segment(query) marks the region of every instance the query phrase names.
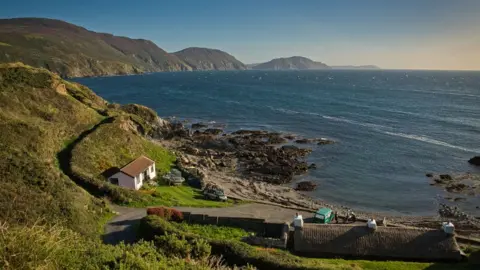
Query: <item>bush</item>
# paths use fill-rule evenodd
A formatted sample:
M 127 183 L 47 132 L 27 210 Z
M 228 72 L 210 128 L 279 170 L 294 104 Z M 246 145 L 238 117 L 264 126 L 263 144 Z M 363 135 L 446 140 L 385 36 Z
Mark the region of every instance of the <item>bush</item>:
M 147 211 L 147 215 L 155 215 L 169 221 L 179 222 L 183 221 L 183 213 L 175 209 L 164 207 L 157 207 L 155 208 L 148 208 Z
M 207 241 L 203 239 L 199 238 L 192 240 L 192 257 L 197 259 L 204 260 L 208 258 L 210 256 L 211 252 L 211 247 Z
M 185 238 L 184 236 L 180 236 L 174 233 L 172 234 L 166 233 L 165 235 L 157 236 L 155 238 L 155 242 L 156 246 L 161 248 L 166 255 L 171 257 L 190 258 L 192 251 L 192 247 Z

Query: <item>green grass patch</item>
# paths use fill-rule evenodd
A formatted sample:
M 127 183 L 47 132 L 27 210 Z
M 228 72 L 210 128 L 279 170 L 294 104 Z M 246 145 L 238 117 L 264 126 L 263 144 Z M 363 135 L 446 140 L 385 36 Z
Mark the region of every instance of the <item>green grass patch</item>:
M 13 46 L 7 43 L 1 42 L 0 42 L 0 46 L 10 47 Z
M 251 234 L 251 233 L 245 230 L 238 228 L 229 227 L 212 225 L 208 225 L 190 224 L 185 222 L 174 224 L 179 229 L 183 231 L 195 234 L 205 238 L 222 240 L 226 239 L 233 240 L 240 240 L 245 237 Z
M 133 202 L 126 205 L 136 207 L 159 206 L 180 206 L 203 207 L 226 207 L 231 206 L 235 203 L 231 200 L 226 201 L 228 202 L 213 201 L 204 199 L 201 190 L 185 185 L 177 186 L 165 186 L 161 185 L 150 190 L 139 191 L 150 195 L 149 200 L 140 202 Z

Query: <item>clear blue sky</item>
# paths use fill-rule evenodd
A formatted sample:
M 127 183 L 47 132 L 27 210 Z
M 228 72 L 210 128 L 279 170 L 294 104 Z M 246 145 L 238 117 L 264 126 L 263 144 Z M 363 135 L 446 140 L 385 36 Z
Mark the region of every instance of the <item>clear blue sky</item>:
M 332 65 L 358 64 L 375 64 L 385 68 L 466 69 L 480 69 L 480 0 L 355 0 L 317 1 L 247 0 L 238 1 L 224 0 L 160 1 L 86 0 L 82 1 L 22 0 L 4 0 L 0 7 L 0 17 L 44 17 L 64 20 L 98 32 L 106 32 L 129 37 L 150 39 L 162 48 L 170 52 L 192 46 L 216 48 L 229 52 L 245 63 L 262 62 L 277 57 L 300 55 Z

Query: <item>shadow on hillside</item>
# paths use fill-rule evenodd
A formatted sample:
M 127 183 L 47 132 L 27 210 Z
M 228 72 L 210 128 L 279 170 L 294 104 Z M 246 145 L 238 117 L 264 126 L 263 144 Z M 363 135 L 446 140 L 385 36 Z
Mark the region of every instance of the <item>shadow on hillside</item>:
M 113 175 L 119 172 L 120 170 L 121 169 L 117 167 L 113 167 L 111 168 L 110 168 L 102 172 L 101 175 L 106 178 L 108 178 Z
M 102 196 L 103 194 L 94 184 L 86 181 L 79 176 L 75 175 L 71 167 L 72 152 L 76 145 L 82 141 L 86 137 L 95 131 L 99 127 L 104 124 L 112 123 L 114 121 L 114 117 L 110 117 L 103 120 L 94 126 L 90 129 L 83 132 L 72 142 L 69 144 L 61 151 L 57 155 L 57 159 L 59 163 L 59 166 L 63 173 L 69 177 L 70 179 L 93 195 L 98 196 Z
M 137 237 L 138 229 L 141 219 L 134 219 L 130 220 L 122 220 L 108 223 L 106 226 L 106 230 L 102 238 L 103 242 L 106 244 L 116 245 L 123 241 L 126 244 L 132 244 L 137 241 Z

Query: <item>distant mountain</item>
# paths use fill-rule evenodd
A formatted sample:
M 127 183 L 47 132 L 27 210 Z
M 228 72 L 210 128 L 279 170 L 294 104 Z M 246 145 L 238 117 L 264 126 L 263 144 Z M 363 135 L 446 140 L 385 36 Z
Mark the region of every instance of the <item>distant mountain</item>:
M 265 63 L 258 64 L 251 67 L 251 69 L 268 70 L 309 70 L 326 69 L 331 68 L 325 64 L 320 62 L 316 62 L 308 58 L 299 56 L 293 56 L 295 57 L 283 58 L 277 58 Z
M 126 74 L 161 71 L 192 70 L 189 66 L 175 56 L 168 53 L 150 41 L 142 39 L 133 39 L 90 31 L 84 28 L 59 20 L 39 18 L 16 18 L 14 19 L 0 19 L 0 62 L 23 62 L 33 66 L 46 68 L 63 76 L 70 77 L 92 76 L 122 74 Z
M 192 47 L 190 47 L 174 53 L 173 54 L 188 65 L 194 70 L 245 70 L 246 66 L 241 62 L 231 55 L 223 51 L 215 49 Z
M 102 76 L 106 75 L 137 74 L 147 72 L 197 70 L 208 70 L 217 69 L 221 70 L 240 69 L 246 69 L 245 65 L 227 53 L 219 50 L 200 48 L 188 48 L 173 54 L 166 52 L 151 41 L 142 39 L 134 39 L 90 31 L 82 27 L 58 20 L 39 18 L 17 18 L 13 19 L 0 19 L 0 63 L 11 62 L 22 62 L 37 67 L 42 67 L 66 77 Z
M 376 70 L 381 69 L 380 67 L 373 65 L 363 65 L 357 66 L 351 65 L 347 65 L 345 66 L 331 66 L 332 69 L 369 69 Z

